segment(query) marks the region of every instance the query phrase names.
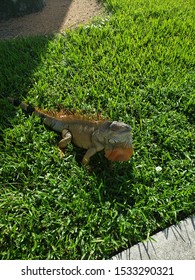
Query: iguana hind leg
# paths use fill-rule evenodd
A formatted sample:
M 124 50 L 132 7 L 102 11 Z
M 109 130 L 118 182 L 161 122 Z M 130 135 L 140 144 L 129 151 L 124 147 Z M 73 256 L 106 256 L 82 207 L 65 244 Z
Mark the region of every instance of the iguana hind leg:
M 62 149 L 66 147 L 71 141 L 72 140 L 72 136 L 70 132 L 66 129 L 65 128 L 62 132 L 62 139 L 58 144 L 59 148 Z

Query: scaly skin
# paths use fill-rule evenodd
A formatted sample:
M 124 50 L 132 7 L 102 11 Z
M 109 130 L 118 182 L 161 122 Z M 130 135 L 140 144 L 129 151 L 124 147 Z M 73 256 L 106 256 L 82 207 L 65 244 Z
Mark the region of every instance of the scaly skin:
M 133 152 L 132 143 L 131 127 L 123 122 L 111 121 L 100 121 L 84 120 L 73 115 L 63 115 L 57 114 L 53 116 L 40 110 L 10 97 L 7 99 L 15 105 L 20 107 L 24 110 L 32 114 L 32 113 L 42 118 L 45 125 L 57 132 L 60 132 L 62 135 L 62 139 L 58 144 L 61 149 L 65 148 L 71 141 L 74 144 L 79 147 L 87 150 L 81 162 L 85 165 L 89 163 L 91 157 L 100 151 L 105 150 L 105 156 L 108 160 L 117 161 L 127 161 L 131 156 Z

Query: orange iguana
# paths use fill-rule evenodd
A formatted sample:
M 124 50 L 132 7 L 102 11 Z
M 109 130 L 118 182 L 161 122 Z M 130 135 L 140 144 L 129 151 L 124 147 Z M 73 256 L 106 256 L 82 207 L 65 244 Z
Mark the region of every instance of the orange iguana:
M 108 160 L 115 161 L 126 161 L 130 158 L 133 153 L 132 142 L 131 127 L 128 125 L 122 122 L 103 120 L 94 121 L 89 119 L 84 119 L 80 118 L 76 115 L 65 114 L 45 112 L 42 110 L 38 109 L 19 101 L 19 100 L 8 97 L 8 100 L 16 106 L 20 106 L 23 110 L 31 114 L 37 115 L 43 119 L 44 124 L 52 129 L 57 132 L 60 132 L 62 135 L 62 139 L 59 143 L 59 148 L 63 149 L 71 142 L 79 147 L 87 150 L 81 162 L 85 165 L 89 163 L 91 157 L 100 151 L 105 150 L 105 156 Z

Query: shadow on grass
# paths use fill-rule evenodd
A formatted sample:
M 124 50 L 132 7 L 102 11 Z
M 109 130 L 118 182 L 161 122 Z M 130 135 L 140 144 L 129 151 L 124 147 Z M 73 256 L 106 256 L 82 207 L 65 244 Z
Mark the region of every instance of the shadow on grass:
M 24 99 L 27 94 L 32 87 L 34 83 L 34 81 L 32 77 L 35 70 L 41 62 L 41 57 L 46 53 L 48 46 L 49 42 L 53 40 L 54 36 L 54 35 L 47 36 L 37 36 L 24 38 L 20 38 L 8 40 L 0 40 L 0 110 L 0 131 L 2 131 L 5 127 L 9 126 L 9 120 L 14 114 L 13 110 L 10 110 L 10 105 L 6 98 L 6 97 L 11 96 L 20 99 Z M 55 19 L 53 30 L 50 30 L 51 32 L 59 29 L 67 14 L 72 1 L 73 0 L 67 0 L 64 4 L 61 9 L 56 9 L 51 10 L 52 15 Z M 49 24 L 51 20 L 51 14 L 47 13 L 43 19 L 45 25 Z M 4 39 L 2 26 L 6 23 L 1 21 L 0 34 L 0 39 Z M 35 22 L 34 23 L 34 32 L 38 34 L 39 32 L 39 25 Z M 18 35 L 20 35 L 20 30 L 28 26 L 20 26 L 20 28 L 16 26 L 14 32 L 18 31 Z M 35 14 L 32 14 L 25 16 L 31 18 Z M 22 18 L 20 18 L 18 22 L 22 25 Z M 40 16 L 42 12 L 37 14 L 37 16 Z M 58 3 L 62 5 L 62 0 Z M 49 0 L 45 4 L 49 3 L 51 4 Z M 36 22 L 37 18 L 35 15 L 35 20 Z M 17 37 L 17 33 L 14 33 L 16 37 Z M 9 33 L 9 30 L 5 31 Z
M 109 201 L 111 205 L 117 204 L 120 205 L 119 209 L 119 214 L 122 214 L 123 210 L 125 210 L 125 205 L 129 205 L 133 206 L 135 202 L 134 195 L 130 195 L 130 190 L 132 183 L 133 185 L 138 178 L 135 178 L 133 170 L 134 160 L 133 158 L 126 162 L 112 162 L 108 160 L 104 157 L 104 151 L 94 156 L 91 160 L 91 170 L 95 175 L 97 183 L 96 185 L 99 186 L 99 199 L 101 199 L 101 203 L 104 204 Z M 93 202 L 96 203 L 98 202 Z
M 12 114 L 13 117 L 13 110 L 10 110 L 10 105 L 6 98 L 9 96 L 20 99 L 26 98 L 25 97 L 32 86 L 34 82 L 32 78 L 32 75 L 35 69 L 39 65 L 42 53 L 46 52 L 49 41 L 52 40 L 52 36 L 50 37 L 37 37 L 25 39 L 20 39 L 0 42 L 0 59 L 1 63 L 0 78 L 0 130 L 1 130 L 10 124 L 8 120 Z

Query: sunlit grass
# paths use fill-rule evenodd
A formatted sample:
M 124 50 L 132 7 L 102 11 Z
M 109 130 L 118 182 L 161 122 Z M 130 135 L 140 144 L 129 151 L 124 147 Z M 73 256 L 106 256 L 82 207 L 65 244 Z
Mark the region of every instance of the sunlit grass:
M 195 207 L 194 163 L 194 115 L 195 97 L 194 93 L 195 75 L 194 64 L 195 60 L 194 1 L 170 0 L 172 1 L 120 0 L 107 0 L 108 16 L 93 23 L 62 35 L 21 39 L 0 42 L 0 91 L 1 95 L 0 120 L 1 137 L 0 148 L 0 259 L 99 259 L 108 258 L 117 251 L 149 237 L 153 233 L 194 213 Z M 101 153 L 93 157 L 90 170 L 80 165 L 83 151 L 71 145 L 67 148 L 63 159 L 60 158 L 57 144 L 60 138 L 56 133 L 45 128 L 40 119 L 27 116 L 18 109 L 14 110 L 4 97 L 14 96 L 43 108 L 57 109 L 59 104 L 65 107 L 91 113 L 97 112 L 114 120 L 121 120 L 132 125 L 135 154 L 129 162 L 110 165 Z

